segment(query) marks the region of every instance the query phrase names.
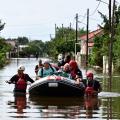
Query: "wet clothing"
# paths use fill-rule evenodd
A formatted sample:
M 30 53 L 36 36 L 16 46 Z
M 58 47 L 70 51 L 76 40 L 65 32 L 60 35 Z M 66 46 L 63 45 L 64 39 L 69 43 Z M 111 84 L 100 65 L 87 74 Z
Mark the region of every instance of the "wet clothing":
M 70 73 L 65 72 L 61 70 L 62 71 L 58 71 L 58 74 L 55 75 L 57 75 L 71 79 L 72 79 L 72 77 Z
M 99 91 L 101 88 L 99 81 L 95 80 L 88 80 L 87 86 L 89 87 L 93 87 L 94 90 L 99 92 Z
M 62 61 L 58 61 L 58 67 L 64 66 L 65 63 L 63 59 Z
M 39 66 L 37 64 L 35 67 L 35 72 L 37 75 L 39 68 Z
M 51 66 L 47 69 L 44 68 L 44 67 L 40 69 L 39 69 L 38 73 L 38 77 L 47 77 L 45 76 L 53 75 L 53 73 L 57 71 L 56 70 L 54 67 Z
M 37 75 L 39 70 L 42 66 L 43 67 L 42 63 L 40 66 L 38 65 L 35 66 L 35 72 Z
M 28 81 L 32 83 L 34 82 L 34 80 L 30 78 L 28 74 L 24 74 L 21 76 L 20 76 L 17 74 L 13 76 L 9 81 L 9 83 L 14 83 L 15 85 L 14 92 L 26 92 L 27 85 L 27 81 Z
M 91 96 L 97 96 L 98 94 L 102 89 L 101 90 L 101 86 L 99 82 L 100 81 L 94 80 L 87 80 L 86 83 L 86 87 L 85 91 L 86 95 L 91 95 L 89 96 L 93 95 Z
M 80 69 L 75 69 L 77 70 L 71 70 L 71 73 L 72 79 L 76 79 L 76 75 L 79 79 L 80 78 L 84 77 L 82 75 L 82 73 Z
M 69 64 L 71 69 L 71 75 L 73 79 L 76 79 L 76 76 L 78 78 L 82 78 L 82 76 L 83 78 L 82 73 L 78 66 L 76 61 L 74 60 L 70 60 Z

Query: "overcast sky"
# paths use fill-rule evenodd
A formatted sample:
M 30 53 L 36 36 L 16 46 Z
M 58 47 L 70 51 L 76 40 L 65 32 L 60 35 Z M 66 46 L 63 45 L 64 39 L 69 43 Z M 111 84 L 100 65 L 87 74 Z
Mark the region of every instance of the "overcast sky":
M 55 30 L 55 23 L 58 27 L 62 27 L 62 23 L 64 27 L 68 27 L 71 21 L 71 23 L 73 28 L 75 29 L 75 16 L 77 12 L 79 16 L 79 21 L 81 21 L 84 23 L 79 23 L 79 28 L 80 28 L 84 27 L 86 30 L 86 15 L 85 17 L 88 7 L 90 11 L 90 19 L 89 30 L 93 30 L 97 29 L 97 24 L 99 24 L 103 21 L 97 11 L 98 10 L 104 13 L 104 14 L 108 14 L 108 5 L 101 2 L 99 5 L 99 2 L 95 0 L 0 0 L 0 5 L 1 3 L 0 10 L 0 18 L 4 24 L 4 21 L 6 24 L 4 29 L 0 33 L 2 37 L 7 38 L 14 38 L 25 36 L 31 39 L 31 40 L 36 39 L 46 41 L 46 40 L 50 40 L 50 33 L 54 38 Z M 108 0 L 104 0 L 102 1 L 109 2 L 109 0 Z

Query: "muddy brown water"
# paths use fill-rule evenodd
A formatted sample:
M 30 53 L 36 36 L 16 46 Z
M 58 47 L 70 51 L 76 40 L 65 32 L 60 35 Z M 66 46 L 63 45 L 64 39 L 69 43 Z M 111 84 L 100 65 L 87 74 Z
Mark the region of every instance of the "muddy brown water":
M 58 120 L 67 119 L 75 119 L 75 120 L 79 119 L 83 120 L 87 119 L 100 120 L 119 120 L 120 118 L 120 93 L 119 95 L 120 90 L 119 86 L 120 81 L 120 77 L 118 76 L 114 77 L 113 87 L 113 91 L 111 92 L 106 92 L 106 86 L 107 88 L 106 82 L 107 84 L 106 79 L 101 77 L 100 81 L 101 81 L 103 88 L 103 92 L 100 93 L 98 97 L 91 98 L 87 98 L 81 97 L 82 98 L 76 97 L 71 97 L 67 98 L 61 97 L 62 98 L 50 97 L 30 97 L 28 93 L 25 95 L 20 94 L 14 95 L 12 91 L 13 91 L 14 85 L 8 84 L 4 82 L 9 79 L 16 73 L 18 65 L 23 64 L 26 68 L 25 72 L 29 74 L 34 80 L 35 78 L 34 68 L 38 61 L 34 58 L 23 58 L 25 59 L 19 58 L 21 59 L 12 59 L 10 64 L 9 64 L 2 69 L 0 69 L 0 116 L 1 120 L 11 120 L 24 118 L 24 120 L 32 120 L 49 119 L 53 120 L 60 119 Z

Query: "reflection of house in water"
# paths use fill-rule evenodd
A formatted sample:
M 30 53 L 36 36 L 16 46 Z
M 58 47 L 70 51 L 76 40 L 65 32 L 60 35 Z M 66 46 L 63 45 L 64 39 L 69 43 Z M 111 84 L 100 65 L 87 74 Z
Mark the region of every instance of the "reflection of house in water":
M 77 52 L 77 60 L 80 64 L 80 66 L 85 66 L 86 64 L 86 55 L 87 43 L 86 45 L 87 38 L 87 34 L 85 34 L 79 37 L 79 41 L 81 44 L 81 50 L 78 54 Z M 100 36 L 103 32 L 101 29 L 97 29 L 97 30 L 90 32 L 89 31 L 88 38 L 88 55 L 92 53 L 92 49 L 94 45 L 94 39 L 96 36 Z

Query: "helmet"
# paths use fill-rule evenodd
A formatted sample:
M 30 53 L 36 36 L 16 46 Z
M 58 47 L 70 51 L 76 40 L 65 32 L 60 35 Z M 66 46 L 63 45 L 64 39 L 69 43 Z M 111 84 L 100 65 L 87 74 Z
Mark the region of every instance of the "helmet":
M 22 65 L 21 64 L 18 68 L 18 70 L 20 70 L 24 71 L 25 69 L 26 68 Z
M 60 54 L 58 56 L 58 62 L 62 62 L 63 58 L 63 56 L 64 55 Z
M 77 67 L 77 62 L 73 60 L 72 59 L 69 63 L 70 67 L 76 69 Z
M 93 73 L 91 72 L 87 72 L 86 76 L 89 77 L 93 77 Z
M 50 61 L 46 59 L 43 63 L 46 64 L 50 64 Z

